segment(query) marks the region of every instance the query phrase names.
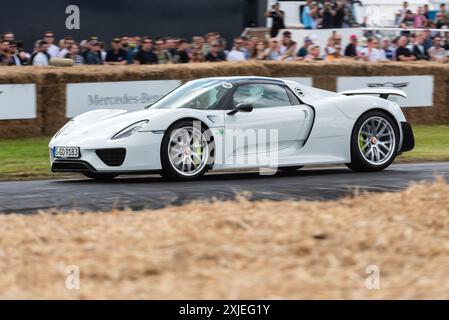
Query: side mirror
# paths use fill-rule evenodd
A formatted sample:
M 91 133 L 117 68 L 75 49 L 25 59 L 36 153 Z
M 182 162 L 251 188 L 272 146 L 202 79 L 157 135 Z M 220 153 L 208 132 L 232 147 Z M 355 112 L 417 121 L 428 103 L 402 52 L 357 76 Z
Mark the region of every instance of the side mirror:
M 234 109 L 227 113 L 229 115 L 234 115 L 238 112 L 251 112 L 253 109 L 253 105 L 249 103 L 239 103 Z

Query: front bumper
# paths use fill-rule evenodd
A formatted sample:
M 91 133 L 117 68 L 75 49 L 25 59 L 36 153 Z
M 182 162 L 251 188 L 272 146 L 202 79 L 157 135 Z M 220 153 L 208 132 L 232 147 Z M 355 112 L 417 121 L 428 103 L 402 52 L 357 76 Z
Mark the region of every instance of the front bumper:
M 125 170 L 122 171 L 118 170 L 102 170 L 100 171 L 96 169 L 91 165 L 87 162 L 82 160 L 55 160 L 52 165 L 51 172 L 58 173 L 93 173 L 102 173 L 109 174 L 107 173 L 116 174 L 126 175 L 139 174 L 147 174 L 160 173 L 161 170 L 155 169 Z
M 413 131 L 410 124 L 407 122 L 401 122 L 402 138 L 402 143 L 401 147 L 397 153 L 401 153 L 413 150 L 413 149 L 415 145 L 415 141 Z
M 110 140 L 102 142 L 78 139 L 74 137 L 60 140 L 50 145 L 50 159 L 51 167 L 53 172 L 84 172 L 130 174 L 145 172 L 155 172 L 161 170 L 160 153 L 160 147 L 163 135 L 150 132 L 139 132 L 130 137 L 118 140 Z M 56 146 L 75 146 L 80 147 L 80 158 L 74 159 L 58 159 L 53 157 L 52 148 Z M 116 153 L 120 151 L 123 153 L 123 159 Z M 103 151 L 111 151 L 105 153 Z

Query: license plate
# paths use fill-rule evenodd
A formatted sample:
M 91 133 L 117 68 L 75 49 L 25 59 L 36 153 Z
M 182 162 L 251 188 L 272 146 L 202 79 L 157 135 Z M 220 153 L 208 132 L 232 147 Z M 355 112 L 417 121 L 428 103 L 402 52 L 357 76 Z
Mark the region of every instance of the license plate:
M 78 147 L 54 147 L 53 154 L 55 158 L 79 158 L 80 156 L 80 148 Z

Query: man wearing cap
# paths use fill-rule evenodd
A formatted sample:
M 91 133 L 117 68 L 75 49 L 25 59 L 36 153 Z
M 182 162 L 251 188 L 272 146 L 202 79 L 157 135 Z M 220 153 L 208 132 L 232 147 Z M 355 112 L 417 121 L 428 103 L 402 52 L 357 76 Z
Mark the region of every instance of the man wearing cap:
M 312 45 L 309 53 L 305 58 L 304 60 L 310 62 L 323 60 L 322 56 L 321 55 L 321 50 L 319 45 Z
M 300 48 L 297 55 L 298 55 L 299 60 L 301 60 L 305 58 L 309 53 L 308 51 L 310 46 L 314 43 L 312 41 L 309 37 L 305 37 L 303 47 Z
M 106 55 L 105 64 L 110 65 L 123 65 L 127 64 L 127 55 L 126 51 L 122 48 L 122 43 L 120 38 L 114 38 L 111 44 L 112 48 L 112 49 L 108 51 Z
M 346 57 L 351 58 L 357 59 L 359 57 L 358 48 L 357 50 L 358 44 L 358 39 L 356 35 L 354 34 L 350 36 L 350 43 L 346 46 L 344 54 Z
M 86 63 L 90 65 L 98 65 L 102 64 L 100 43 L 96 40 L 91 40 L 89 43 L 89 49 L 86 54 Z
M 401 22 L 401 28 L 405 29 L 414 27 L 415 20 L 415 16 L 411 10 L 407 10 L 403 19 Z

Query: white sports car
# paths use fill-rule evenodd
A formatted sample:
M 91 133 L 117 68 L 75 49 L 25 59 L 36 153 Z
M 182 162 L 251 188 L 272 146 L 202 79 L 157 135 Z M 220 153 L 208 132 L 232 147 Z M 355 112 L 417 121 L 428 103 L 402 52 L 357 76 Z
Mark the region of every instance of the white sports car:
M 390 95 L 407 97 L 403 91 L 395 89 L 362 89 L 337 93 L 305 86 L 292 81 L 260 77 L 222 77 L 195 80 L 186 83 L 143 110 L 131 112 L 124 110 L 95 110 L 80 115 L 69 121 L 52 139 L 49 145 L 52 172 L 80 172 L 91 178 L 110 179 L 122 174 L 160 173 L 163 177 L 186 180 L 200 177 L 208 170 L 259 168 L 274 168 L 278 170 L 294 171 L 305 165 L 330 164 L 345 164 L 355 171 L 377 171 L 388 167 L 398 154 L 414 148 L 413 132 L 397 103 L 387 100 Z

